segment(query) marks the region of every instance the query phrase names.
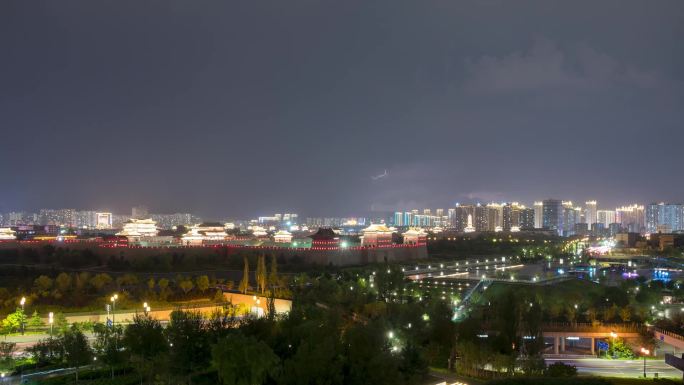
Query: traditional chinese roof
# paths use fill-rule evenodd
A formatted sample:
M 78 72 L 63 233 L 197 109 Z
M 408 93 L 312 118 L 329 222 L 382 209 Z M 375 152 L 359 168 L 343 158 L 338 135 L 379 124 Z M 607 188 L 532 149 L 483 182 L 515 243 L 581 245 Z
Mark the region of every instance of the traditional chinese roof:
M 317 232 L 308 237 L 315 241 L 334 240 L 338 238 L 338 235 L 334 232 L 332 228 L 319 228 Z
M 383 224 L 371 224 L 366 228 L 362 230 L 364 233 L 369 232 L 387 233 L 391 233 L 391 231 L 388 227 Z
M 204 222 L 199 225 L 200 228 L 209 227 L 219 227 L 223 228 L 224 226 L 224 225 L 218 222 Z

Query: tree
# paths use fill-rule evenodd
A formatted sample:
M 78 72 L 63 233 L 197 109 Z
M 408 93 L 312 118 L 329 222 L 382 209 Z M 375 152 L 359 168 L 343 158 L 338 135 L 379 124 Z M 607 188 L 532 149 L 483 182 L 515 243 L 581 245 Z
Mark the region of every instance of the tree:
M 123 340 L 125 348 L 131 353 L 131 361 L 136 367 L 142 378 L 146 376 L 149 380 L 156 371 L 155 364 L 163 360 L 164 356 L 168 351 L 168 344 L 164 335 L 164 330 L 161 324 L 158 320 L 152 318 L 148 315 L 135 315 L 131 324 L 125 329 Z
M 246 294 L 249 287 L 249 263 L 247 258 L 245 255 L 244 259 L 243 257 L 244 261 L 243 277 L 239 285 L 239 291 L 243 293 L 244 294 Z
M 248 385 L 263 384 L 269 377 L 274 378 L 277 373 L 279 359 L 267 344 L 252 337 L 246 337 L 241 334 L 233 334 L 221 339 L 211 349 L 212 366 L 217 369 L 219 378 L 224 385 Z
M 573 377 L 577 375 L 577 368 L 574 366 L 566 364 L 562 362 L 557 362 L 548 366 L 545 371 L 545 375 L 551 377 Z
M 147 286 L 149 291 L 152 292 L 154 292 L 155 287 L 156 283 L 154 279 L 155 278 L 149 278 L 147 282 Z
M 86 337 L 82 331 L 73 325 L 62 337 L 65 360 L 68 365 L 76 367 L 76 381 L 78 381 L 79 371 L 79 367 L 88 364 L 92 362 L 93 354 L 92 350 L 89 345 Z
M 174 363 L 172 367 L 172 371 L 182 376 L 188 376 L 196 370 L 209 364 L 210 348 L 207 334 L 203 327 L 203 318 L 201 313 L 197 311 L 186 311 L 179 310 L 171 312 L 169 324 L 165 330 L 166 336 L 170 344 L 170 361 Z
M 158 280 L 158 286 L 160 290 L 160 291 L 159 295 L 162 300 L 166 300 L 169 294 L 169 290 L 168 288 L 169 284 L 169 280 L 166 278 L 162 278 Z
M 276 254 L 272 254 L 271 259 L 269 276 L 268 277 L 268 285 L 271 287 L 272 291 L 274 287 L 278 285 L 277 259 L 275 255 Z
M 67 293 L 71 288 L 72 283 L 72 279 L 70 275 L 66 273 L 63 272 L 58 275 L 55 280 L 56 287 L 60 293 L 62 295 Z
M 266 282 L 267 279 L 266 276 L 265 256 L 263 254 L 258 257 L 257 261 L 256 272 L 256 282 L 257 292 L 261 292 L 263 294 L 265 290 Z
M 90 278 L 89 283 L 98 293 L 105 287 L 111 284 L 112 280 L 112 279 L 109 275 L 104 273 L 100 273 Z
M 45 325 L 44 323 L 37 312 L 35 309 L 31 317 L 28 321 L 28 327 L 35 329 L 37 329 Z
M 124 346 L 123 341 L 123 327 L 120 325 L 109 327 L 101 323 L 95 324 L 93 329 L 95 336 L 94 349 L 100 361 L 111 368 L 111 376 L 114 377 L 114 367 L 118 366 L 124 363 L 126 359 L 126 351 L 119 348 Z
M 55 314 L 54 321 L 54 327 L 60 335 L 64 333 L 68 330 L 69 326 L 68 321 L 66 317 L 63 312 L 59 312 Z
M 25 316 L 24 311 L 20 308 L 16 308 L 15 312 L 11 313 L 2 321 L 2 325 L 4 329 L 5 329 L 11 333 L 16 332 L 20 329 L 22 324 L 25 320 Z
M 16 343 L 12 342 L 8 342 L 2 341 L 0 344 L 0 372 L 4 373 L 13 371 L 14 366 L 14 353 L 16 349 Z
M 27 351 L 33 359 L 39 366 L 61 362 L 63 361 L 64 353 L 63 340 L 60 338 L 56 338 L 50 337 L 50 338 L 38 341 L 37 343 L 27 349 Z
M 631 320 L 632 316 L 632 312 L 630 307 L 628 306 L 626 306 L 621 309 L 620 308 L 619 315 L 620 317 L 623 322 L 628 322 Z
M 340 345 L 338 336 L 335 333 L 319 339 L 312 336 L 302 341 L 295 353 L 291 358 L 284 362 L 283 369 L 279 382 L 285 385 L 307 385 L 324 384 L 335 385 L 344 383 L 344 361 L 342 348 Z
M 44 297 L 48 297 L 53 286 L 53 280 L 47 276 L 42 275 L 34 280 L 34 289 L 39 296 Z
M 191 279 L 189 278 L 185 278 L 181 280 L 180 280 L 179 284 L 178 284 L 182 291 L 186 294 L 193 289 L 194 285 Z
M 209 279 L 207 275 L 202 275 L 197 277 L 196 276 L 195 284 L 198 290 L 202 293 L 206 292 L 207 289 L 208 291 L 209 285 Z

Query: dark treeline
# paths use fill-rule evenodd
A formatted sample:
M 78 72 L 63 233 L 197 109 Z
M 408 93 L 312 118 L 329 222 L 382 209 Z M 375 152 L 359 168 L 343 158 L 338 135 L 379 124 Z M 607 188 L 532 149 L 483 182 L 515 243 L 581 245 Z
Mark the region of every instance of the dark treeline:
M 207 319 L 191 311 L 175 311 L 166 327 L 142 314 L 126 327 L 95 325 L 95 344 L 84 343 L 81 330 L 75 326 L 62 330 L 59 336 L 44 340 L 33 348 L 31 365 L 44 367 L 81 366 L 80 381 L 108 381 L 113 384 L 136 383 L 177 384 L 422 384 L 427 376 L 428 365 L 446 367 L 452 353 L 455 331 L 451 309 L 444 300 L 429 301 L 391 300 L 393 292 L 401 290 L 405 284 L 400 270 L 395 268 L 373 274 L 372 286 L 368 276 L 353 272 L 295 280 L 293 310 L 286 315 L 276 316 L 272 311 L 264 318 L 238 318 L 235 306 L 227 306 Z M 45 380 L 44 384 L 62 384 L 75 379 L 75 375 Z

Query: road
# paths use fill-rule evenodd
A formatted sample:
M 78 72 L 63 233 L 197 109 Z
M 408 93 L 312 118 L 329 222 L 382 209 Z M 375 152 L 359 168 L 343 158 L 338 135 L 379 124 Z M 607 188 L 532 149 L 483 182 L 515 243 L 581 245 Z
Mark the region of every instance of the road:
M 548 366 L 556 362 L 560 362 L 577 367 L 578 375 L 588 375 L 612 377 L 631 377 L 629 378 L 643 377 L 643 360 L 613 360 L 594 358 L 554 358 L 545 360 Z M 646 373 L 649 378 L 653 378 L 655 373 L 658 373 L 659 378 L 682 378 L 682 371 L 676 369 L 668 365 L 662 360 L 646 360 Z
M 47 333 L 42 333 L 38 334 L 14 335 L 6 336 L 0 339 L 0 341 L 7 342 L 12 342 L 16 343 L 16 353 L 22 353 L 29 347 L 33 346 L 40 340 L 46 339 L 51 336 Z M 92 332 L 84 332 L 87 338 L 92 341 L 95 337 Z

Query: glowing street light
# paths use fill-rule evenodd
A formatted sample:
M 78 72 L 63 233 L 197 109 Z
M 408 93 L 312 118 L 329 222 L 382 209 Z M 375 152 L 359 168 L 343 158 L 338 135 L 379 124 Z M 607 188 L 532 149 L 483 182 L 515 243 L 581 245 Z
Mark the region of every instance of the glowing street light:
M 115 323 L 115 312 L 116 302 L 118 299 L 118 294 L 115 294 L 109 298 L 112 303 L 112 325 L 116 324 Z
M 647 357 L 650 353 L 650 351 L 649 350 L 642 347 L 641 350 L 640 350 L 643 356 L 643 374 L 644 378 L 647 377 L 646 370 L 646 355 Z
M 48 322 L 50 326 L 50 336 L 52 337 L 53 332 L 54 314 L 53 312 L 49 312 L 48 318 Z
M 26 297 L 22 297 L 20 301 L 20 304 L 22 309 L 21 328 L 21 334 L 24 335 L 25 329 L 25 309 Z

